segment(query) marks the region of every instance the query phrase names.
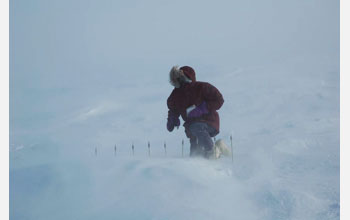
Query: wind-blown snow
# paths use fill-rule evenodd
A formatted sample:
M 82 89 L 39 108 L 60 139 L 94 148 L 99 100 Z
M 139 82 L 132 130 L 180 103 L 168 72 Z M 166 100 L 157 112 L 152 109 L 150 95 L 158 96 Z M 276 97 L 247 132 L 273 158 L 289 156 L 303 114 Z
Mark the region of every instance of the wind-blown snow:
M 259 220 L 292 219 L 339 219 L 339 2 L 321 1 L 242 1 L 188 2 L 169 3 L 154 1 L 141 2 L 101 1 L 11 1 L 10 14 L 10 219 L 61 219 L 255 219 Z M 182 127 L 169 134 L 165 127 L 167 114 L 166 100 L 172 89 L 168 81 L 168 71 L 175 64 L 193 66 L 197 73 L 197 80 L 210 82 L 222 92 L 225 102 L 220 110 L 221 132 L 218 136 L 230 144 L 229 136 L 233 135 L 234 162 L 229 158 L 212 161 L 188 158 L 189 145 Z M 181 152 L 181 139 L 185 139 L 184 158 Z M 151 142 L 151 157 L 148 157 L 147 141 Z M 135 155 L 130 151 L 133 143 L 135 147 Z M 167 156 L 164 152 L 164 141 L 167 145 Z M 114 156 L 114 145 L 118 150 Z

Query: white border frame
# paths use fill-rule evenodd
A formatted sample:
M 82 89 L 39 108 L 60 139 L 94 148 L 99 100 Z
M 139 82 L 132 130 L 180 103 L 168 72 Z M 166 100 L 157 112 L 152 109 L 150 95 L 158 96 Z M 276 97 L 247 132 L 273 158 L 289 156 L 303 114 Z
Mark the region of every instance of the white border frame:
M 340 0 L 340 219 L 349 219 L 349 198 L 350 184 L 348 172 L 349 160 L 349 114 L 350 110 L 349 105 L 349 62 L 350 59 L 349 54 L 349 44 L 350 34 L 348 26 L 349 16 L 348 9 L 349 11 L 350 2 L 346 0 Z
M 1 219 L 9 219 L 9 1 L 0 1 L 0 11 L 1 16 L 0 23 L 1 30 L 0 39 L 0 46 L 1 50 L 0 55 L 1 79 L 1 85 L 0 86 L 2 90 L 0 94 L 1 94 L 1 145 L 1 149 L 0 153 L 1 157 L 1 173 L 2 177 L 1 182 Z

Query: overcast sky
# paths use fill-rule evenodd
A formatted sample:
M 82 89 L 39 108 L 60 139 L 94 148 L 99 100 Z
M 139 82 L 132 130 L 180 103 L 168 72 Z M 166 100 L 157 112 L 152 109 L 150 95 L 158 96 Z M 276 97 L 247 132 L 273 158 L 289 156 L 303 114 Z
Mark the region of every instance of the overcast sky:
M 161 78 L 167 84 L 168 72 L 172 65 L 192 65 L 198 70 L 211 72 L 219 77 L 221 69 L 232 69 L 240 67 L 265 65 L 300 56 L 312 56 L 316 54 L 322 54 L 337 61 L 339 57 L 339 2 L 327 0 L 299 0 L 291 1 L 269 0 L 261 1 L 249 0 L 187 1 L 189 0 L 171 1 L 152 0 L 148 1 L 66 0 L 12 0 L 10 4 L 10 133 L 20 128 L 31 128 L 31 124 L 39 123 L 40 119 L 45 121 L 65 111 L 70 111 L 78 104 L 97 94 L 103 95 L 110 88 L 140 85 L 145 82 L 152 82 L 152 77 Z

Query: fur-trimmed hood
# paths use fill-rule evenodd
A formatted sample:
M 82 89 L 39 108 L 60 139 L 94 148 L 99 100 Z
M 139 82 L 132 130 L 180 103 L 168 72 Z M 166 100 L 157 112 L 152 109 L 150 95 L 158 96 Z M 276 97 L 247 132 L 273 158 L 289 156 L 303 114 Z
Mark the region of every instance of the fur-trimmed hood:
M 184 66 L 180 68 L 177 66 L 173 66 L 169 74 L 169 78 L 170 84 L 177 88 L 179 88 L 185 83 L 195 82 L 196 81 L 195 72 L 192 68 L 188 66 Z

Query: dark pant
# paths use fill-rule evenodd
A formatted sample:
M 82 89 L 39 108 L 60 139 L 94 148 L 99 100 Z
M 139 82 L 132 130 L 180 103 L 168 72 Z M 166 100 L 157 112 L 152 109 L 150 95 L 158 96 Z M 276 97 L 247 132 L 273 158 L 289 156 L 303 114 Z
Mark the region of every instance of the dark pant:
M 214 144 L 210 136 L 210 133 L 214 133 L 215 129 L 206 123 L 202 122 L 193 122 L 195 123 L 190 124 L 188 128 L 191 137 L 190 138 L 190 156 L 203 155 L 205 155 L 205 152 L 212 151 Z

